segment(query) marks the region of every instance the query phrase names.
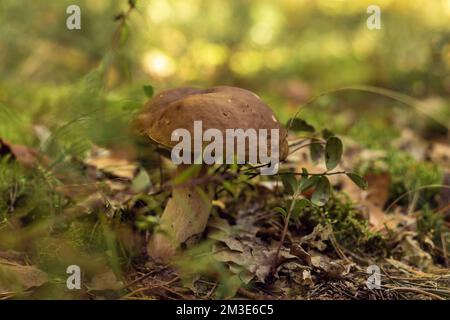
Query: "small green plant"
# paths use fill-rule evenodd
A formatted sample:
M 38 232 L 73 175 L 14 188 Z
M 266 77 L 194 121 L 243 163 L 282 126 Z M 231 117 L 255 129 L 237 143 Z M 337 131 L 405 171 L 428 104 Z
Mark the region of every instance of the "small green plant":
M 442 242 L 440 238 L 442 231 L 445 226 L 444 221 L 444 216 L 437 214 L 429 208 L 429 205 L 424 205 L 420 212 L 420 214 L 417 219 L 417 228 L 420 235 L 425 236 L 431 236 L 432 240 L 436 243 Z
M 315 208 L 325 206 L 329 200 L 332 194 L 332 190 L 328 175 L 345 174 L 359 187 L 363 189 L 367 189 L 367 183 L 362 177 L 355 173 L 342 171 L 331 171 L 336 168 L 340 161 L 343 153 L 343 145 L 341 140 L 328 130 L 323 130 L 322 137 L 327 140 L 324 142 L 317 142 L 317 138 L 313 138 L 311 143 L 309 144 L 312 157 L 323 153 L 324 160 L 327 170 L 321 173 L 309 173 L 307 169 L 303 168 L 300 174 L 289 172 L 280 172 L 283 185 L 290 198 L 285 208 L 281 207 L 274 208 L 276 211 L 281 213 L 285 218 L 285 223 L 282 235 L 278 249 L 278 253 L 283 243 L 287 232 L 289 221 L 292 217 L 298 217 L 306 207 L 311 207 Z M 307 124 L 305 120 L 297 121 L 300 119 L 293 119 L 287 126 L 296 130 L 314 132 L 314 127 Z M 310 189 L 314 189 L 310 200 L 302 195 Z M 319 145 L 321 149 L 325 143 L 324 151 L 320 150 L 314 145 Z M 298 174 L 300 179 L 296 179 Z M 300 146 L 297 150 L 303 146 Z
M 149 85 L 145 85 L 144 87 L 143 85 L 143 89 L 145 94 L 147 98 L 152 98 L 154 94 L 154 90 L 153 86 Z
M 13 217 L 20 220 L 21 225 L 27 225 L 39 220 L 55 216 L 60 213 L 64 205 L 63 197 L 54 190 L 54 181 L 51 176 L 47 175 L 44 171 L 27 168 L 16 162 L 8 155 L 0 159 L 0 221 L 6 221 Z

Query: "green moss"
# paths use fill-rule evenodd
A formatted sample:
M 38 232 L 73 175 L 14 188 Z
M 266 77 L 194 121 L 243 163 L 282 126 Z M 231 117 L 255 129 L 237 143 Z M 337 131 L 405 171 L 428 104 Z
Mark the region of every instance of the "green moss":
M 426 186 L 438 185 L 442 183 L 443 178 L 443 174 L 439 165 L 428 162 L 415 160 L 412 156 L 405 152 L 397 150 L 389 150 L 385 157 L 376 159 L 358 165 L 356 171 L 361 174 L 388 172 L 391 178 L 391 184 L 389 192 L 389 202 L 395 201 L 398 197 L 403 196 L 398 203 L 405 206 L 411 203 L 415 194 L 414 190 L 417 190 L 417 208 L 421 208 L 426 204 L 435 205 L 435 197 L 438 193 L 440 189 L 433 187 L 426 188 Z M 409 192 L 411 194 L 404 195 Z
M 373 252 L 383 249 L 384 245 L 382 237 L 377 233 L 370 231 L 368 221 L 354 205 L 348 197 L 343 195 L 334 195 L 324 207 L 308 207 L 299 218 L 302 224 L 307 225 L 314 226 L 318 224 L 331 224 L 337 241 L 345 247 L 353 250 L 357 249 L 363 251 Z
M 0 159 L 0 220 L 8 220 L 13 213 L 21 219 L 22 224 L 26 225 L 34 221 L 44 218 L 53 216 L 57 214 L 61 211 L 63 203 L 62 197 L 55 191 L 51 185 L 51 177 L 47 176 L 43 171 L 27 168 L 17 163 L 7 156 Z
M 388 165 L 392 180 L 392 184 L 390 192 L 392 198 L 395 198 L 403 194 L 408 191 L 415 190 L 425 186 L 441 184 L 443 177 L 441 170 L 438 165 L 426 162 L 417 162 L 410 156 L 406 154 L 397 152 L 391 152 L 387 160 Z M 429 188 L 420 191 L 417 205 L 419 208 L 428 203 L 432 203 L 436 194 L 438 193 L 438 189 Z M 412 195 L 405 198 L 408 202 L 412 200 Z
M 425 205 L 422 209 L 417 219 L 417 229 L 420 235 L 427 236 L 431 236 L 432 240 L 437 243 L 441 241 L 440 237 L 444 226 L 444 221 L 443 216 L 435 213 L 434 211 L 430 209 L 428 205 Z
M 353 123 L 347 135 L 351 137 L 364 146 L 370 148 L 385 148 L 391 141 L 399 136 L 399 133 L 395 126 L 390 125 L 385 119 L 378 117 L 371 116 L 373 117 L 362 117 Z

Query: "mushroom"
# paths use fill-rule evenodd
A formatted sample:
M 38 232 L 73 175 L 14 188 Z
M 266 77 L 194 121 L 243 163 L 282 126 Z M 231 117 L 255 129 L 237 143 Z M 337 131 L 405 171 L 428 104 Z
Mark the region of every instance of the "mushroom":
M 218 129 L 225 137 L 227 129 L 253 129 L 257 131 L 261 129 L 278 129 L 279 161 L 285 160 L 288 150 L 287 133 L 268 106 L 255 94 L 247 90 L 234 87 L 221 86 L 205 89 L 199 89 L 188 87 L 173 89 L 161 92 L 148 101 L 136 118 L 135 123 L 139 131 L 149 137 L 152 143 L 163 149 L 170 151 L 177 145 L 178 141 L 172 141 L 172 133 L 179 129 L 186 129 L 191 135 L 195 135 L 194 128 L 194 121 L 202 121 L 203 129 Z M 213 186 L 207 184 L 202 186 L 189 185 L 189 181 L 184 181 L 182 185 L 175 186 L 161 218 L 159 227 L 161 232 L 157 232 L 152 235 L 147 248 L 149 254 L 152 258 L 165 260 L 173 256 L 181 244 L 193 236 L 202 233 L 206 226 L 212 206 Z M 189 179 L 198 179 L 206 173 L 207 165 L 202 161 L 200 164 L 180 164 L 175 173 L 177 177 L 190 169 Z M 247 143 L 245 149 L 248 155 L 249 147 Z M 266 145 L 267 150 L 272 150 Z

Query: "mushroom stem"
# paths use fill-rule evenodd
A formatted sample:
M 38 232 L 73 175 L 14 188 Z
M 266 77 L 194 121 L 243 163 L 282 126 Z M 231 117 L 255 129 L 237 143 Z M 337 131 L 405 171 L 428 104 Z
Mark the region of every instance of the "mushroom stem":
M 189 186 L 189 180 L 182 183 L 187 186 L 174 187 L 171 198 L 168 202 L 161 218 L 158 230 L 151 237 L 147 248 L 150 256 L 155 259 L 166 260 L 174 256 L 180 245 L 193 236 L 202 233 L 206 227 L 212 205 L 212 188 L 207 186 Z M 177 168 L 176 177 L 186 173 L 186 170 L 190 170 L 194 167 L 181 165 Z M 204 175 L 206 171 L 206 167 L 203 164 L 199 172 L 189 177 L 189 179 L 194 179 Z

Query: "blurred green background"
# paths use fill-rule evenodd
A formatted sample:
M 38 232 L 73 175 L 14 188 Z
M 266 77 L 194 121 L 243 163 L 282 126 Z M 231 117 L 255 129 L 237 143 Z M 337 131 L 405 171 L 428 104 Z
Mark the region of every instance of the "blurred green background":
M 386 87 L 420 98 L 434 95 L 447 96 L 450 92 L 450 2 L 446 0 L 364 1 L 325 0 L 321 1 L 297 0 L 263 1 L 180 0 L 138 0 L 136 11 L 130 16 L 118 55 L 107 75 L 107 90 L 120 89 L 150 83 L 157 89 L 187 84 L 205 86 L 224 84 L 243 86 L 266 95 L 286 97 L 295 102 L 301 102 L 313 93 L 354 84 L 368 84 Z M 60 93 L 98 65 L 108 51 L 116 23 L 112 17 L 127 8 L 127 2 L 102 0 L 90 1 L 23 1 L 1 0 L 0 8 L 0 101 L 14 100 L 18 90 L 34 92 L 33 104 L 44 104 L 46 90 L 56 89 Z M 66 8 L 71 4 L 79 4 L 82 13 L 81 30 L 67 30 L 66 25 Z M 370 30 L 366 27 L 367 7 L 373 4 L 381 7 L 382 30 Z M 17 103 L 17 108 L 30 109 L 29 101 Z
M 318 91 L 334 87 L 358 83 L 378 84 L 417 96 L 450 93 L 450 2 L 445 0 L 381 1 L 355 1 L 333 0 L 314 1 L 298 0 L 264 1 L 138 0 L 137 13 L 130 16 L 128 41 L 121 53 L 121 62 L 114 70 L 109 83 L 111 87 L 124 85 L 133 81 L 153 82 L 159 88 L 189 83 L 204 85 L 223 83 L 246 85 L 260 91 L 270 87 L 273 82 L 293 80 L 304 81 Z M 98 64 L 110 44 L 115 23 L 112 18 L 127 6 L 126 1 L 97 0 L 93 1 L 16 1 L 2 0 L 0 4 L 1 16 L 0 25 L 1 79 L 5 82 L 25 81 L 29 84 L 70 84 Z M 67 30 L 65 21 L 68 16 L 65 12 L 69 4 L 79 4 L 82 15 L 82 29 L 73 31 Z M 382 12 L 382 30 L 369 30 L 366 26 L 367 17 L 366 8 L 371 4 L 379 5 Z

